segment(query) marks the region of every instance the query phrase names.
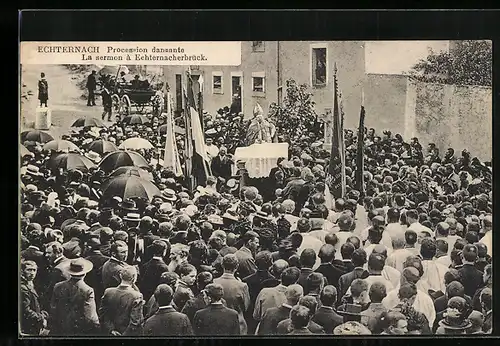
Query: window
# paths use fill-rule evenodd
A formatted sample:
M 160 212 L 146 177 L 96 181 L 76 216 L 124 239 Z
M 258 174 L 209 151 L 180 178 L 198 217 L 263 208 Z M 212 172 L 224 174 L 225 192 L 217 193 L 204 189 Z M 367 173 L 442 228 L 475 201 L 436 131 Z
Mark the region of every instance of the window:
M 215 72 L 212 72 L 212 93 L 215 94 L 223 94 L 223 73 L 218 71 L 217 72 L 213 71 Z
M 265 93 L 265 73 L 263 72 L 256 72 L 252 73 L 252 91 L 257 94 L 261 94 Z
M 255 52 L 264 52 L 265 50 L 264 45 L 264 41 L 252 41 L 252 51 Z
M 312 67 L 311 76 L 312 76 L 311 81 L 313 86 L 317 87 L 326 86 L 327 82 L 327 49 L 325 45 L 321 46 L 313 45 L 311 53 L 311 69 Z

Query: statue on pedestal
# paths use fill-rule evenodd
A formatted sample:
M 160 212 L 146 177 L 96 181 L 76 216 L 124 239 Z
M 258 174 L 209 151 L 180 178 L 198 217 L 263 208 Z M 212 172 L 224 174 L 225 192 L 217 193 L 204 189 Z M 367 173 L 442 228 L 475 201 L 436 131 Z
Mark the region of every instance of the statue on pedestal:
M 262 107 L 258 104 L 255 105 L 253 113 L 254 117 L 251 119 L 249 127 L 246 135 L 245 142 L 247 146 L 257 143 L 269 143 L 273 142 L 273 138 L 275 134 L 275 128 L 273 124 L 266 120 L 263 116 L 263 112 Z

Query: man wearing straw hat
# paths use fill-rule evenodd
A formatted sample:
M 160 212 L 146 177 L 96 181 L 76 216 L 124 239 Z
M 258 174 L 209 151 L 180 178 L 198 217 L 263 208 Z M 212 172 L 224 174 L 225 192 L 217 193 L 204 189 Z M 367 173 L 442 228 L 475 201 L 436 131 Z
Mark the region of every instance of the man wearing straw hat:
M 55 285 L 51 302 L 51 311 L 49 317 L 48 329 L 50 330 L 49 335 L 69 335 L 73 336 L 78 335 L 92 335 L 97 333 L 99 326 L 99 321 L 95 303 L 94 290 L 84 282 L 85 275 L 92 270 L 93 266 L 91 262 L 82 258 L 78 258 L 65 263 L 66 267 L 65 270 L 70 276 L 70 278 Z

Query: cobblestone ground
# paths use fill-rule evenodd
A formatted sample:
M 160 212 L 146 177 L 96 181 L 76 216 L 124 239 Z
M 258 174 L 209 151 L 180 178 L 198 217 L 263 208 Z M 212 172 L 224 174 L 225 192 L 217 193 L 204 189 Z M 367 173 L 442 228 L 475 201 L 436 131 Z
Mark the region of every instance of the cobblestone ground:
M 69 131 L 70 127 L 75 120 L 81 117 L 100 117 L 102 113 L 101 99 L 96 97 L 96 102 L 97 106 L 91 107 L 86 106 L 86 100 L 81 97 L 84 92 L 76 85 L 77 80 L 70 70 L 63 66 L 59 65 L 27 65 L 22 67 L 21 82 L 26 85 L 28 90 L 31 90 L 33 94 L 30 99 L 21 104 L 20 128 L 22 133 L 22 131 L 34 128 L 35 112 L 38 102 L 37 82 L 40 77 L 40 73 L 44 72 L 49 85 L 49 96 L 48 105 L 51 110 L 52 116 L 52 126 L 47 132 L 51 134 L 54 138 L 58 138 Z

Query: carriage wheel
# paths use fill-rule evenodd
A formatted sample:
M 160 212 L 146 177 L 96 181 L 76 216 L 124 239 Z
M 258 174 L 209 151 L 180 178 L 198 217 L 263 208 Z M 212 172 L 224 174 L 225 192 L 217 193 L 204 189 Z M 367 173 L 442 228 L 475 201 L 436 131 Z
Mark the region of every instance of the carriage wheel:
M 126 115 L 130 115 L 131 102 L 129 97 L 127 96 L 129 95 L 123 95 L 121 101 L 121 108 L 122 112 L 126 117 Z
M 113 94 L 111 97 L 113 110 L 115 113 L 119 112 L 120 108 L 120 99 L 118 95 L 117 94 Z

